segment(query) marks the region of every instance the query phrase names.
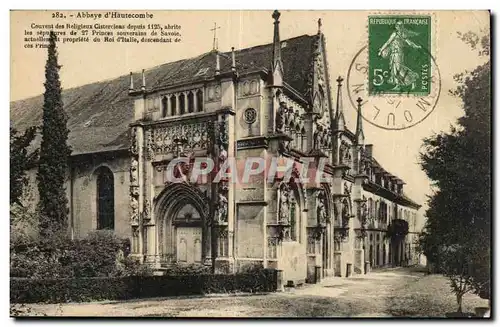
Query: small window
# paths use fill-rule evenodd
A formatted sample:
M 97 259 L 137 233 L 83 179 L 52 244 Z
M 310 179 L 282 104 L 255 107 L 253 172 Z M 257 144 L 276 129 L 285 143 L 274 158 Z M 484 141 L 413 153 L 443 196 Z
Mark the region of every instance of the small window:
M 174 95 L 172 95 L 170 99 L 171 107 L 171 112 L 172 116 L 178 115 L 177 114 L 177 103 L 176 96 Z
M 203 110 L 203 92 L 202 90 L 198 90 L 196 93 L 196 97 L 197 101 L 196 100 L 197 106 L 197 110 L 198 112 L 202 112 Z
M 181 115 L 185 114 L 185 95 L 183 94 L 182 93 L 179 97 L 179 114 Z
M 187 98 L 188 106 L 188 112 L 190 113 L 194 112 L 194 97 L 193 92 L 188 92 Z
M 162 117 L 166 117 L 168 113 L 168 99 L 167 97 L 163 97 L 161 102 L 162 106 Z

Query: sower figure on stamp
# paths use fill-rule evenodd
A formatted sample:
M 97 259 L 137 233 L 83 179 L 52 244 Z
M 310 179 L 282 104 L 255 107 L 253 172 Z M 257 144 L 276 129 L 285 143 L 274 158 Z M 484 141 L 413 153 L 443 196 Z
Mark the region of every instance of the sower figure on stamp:
M 379 49 L 378 54 L 384 58 L 389 57 L 390 74 L 389 83 L 390 83 L 396 86 L 392 90 L 399 90 L 402 86 L 411 86 L 412 91 L 415 87 L 415 83 L 420 75 L 406 66 L 404 62 L 404 49 L 407 45 L 418 50 L 422 47 L 416 44 L 408 38 L 417 35 L 418 33 L 405 29 L 401 20 L 395 23 L 395 30 L 383 46 Z

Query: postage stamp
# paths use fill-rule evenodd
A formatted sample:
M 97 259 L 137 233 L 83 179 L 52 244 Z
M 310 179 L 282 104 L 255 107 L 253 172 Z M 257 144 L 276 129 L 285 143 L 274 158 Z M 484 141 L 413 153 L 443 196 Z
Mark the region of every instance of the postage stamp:
M 430 16 L 388 15 L 386 16 L 369 16 L 368 32 L 369 50 L 369 94 L 402 94 L 429 95 L 431 86 L 431 36 L 432 20 Z

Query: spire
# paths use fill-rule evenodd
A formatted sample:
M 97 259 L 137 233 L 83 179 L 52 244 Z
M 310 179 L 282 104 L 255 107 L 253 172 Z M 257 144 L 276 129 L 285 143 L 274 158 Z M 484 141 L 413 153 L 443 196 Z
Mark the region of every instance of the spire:
M 145 69 L 142 69 L 142 83 L 141 90 L 144 91 L 145 91 L 146 87 L 145 71 Z
M 340 75 L 336 80 L 337 82 L 337 100 L 336 105 L 335 120 L 336 126 L 335 126 L 337 130 L 342 130 L 344 127 L 345 121 L 343 112 L 342 95 L 342 85 L 343 79 Z
M 356 141 L 358 145 L 362 145 L 364 142 L 364 134 L 362 124 L 362 101 L 363 101 L 359 96 L 357 100 L 357 104 L 358 102 L 357 114 L 356 133 L 355 132 Z
M 281 14 L 278 10 L 275 10 L 272 15 L 272 17 L 274 20 L 274 26 L 273 49 L 272 67 L 273 77 L 273 86 L 282 86 L 283 72 L 283 66 L 281 58 L 281 47 L 279 29 L 279 18 Z
M 211 32 L 212 30 L 214 34 L 213 41 L 213 50 L 217 50 L 218 48 L 217 30 L 218 29 L 220 29 L 220 26 L 217 26 L 216 21 L 214 24 L 214 28 L 211 29 Z
M 322 32 L 321 33 L 322 21 L 320 17 L 318 20 L 318 34 L 321 34 Z
M 216 76 L 220 75 L 220 60 L 219 53 L 220 52 L 216 51 L 216 63 L 215 74 Z
M 130 81 L 129 92 L 130 92 L 134 91 L 134 87 L 133 74 L 134 73 L 130 72 Z
M 236 63 L 235 56 L 234 47 L 231 48 L 232 54 L 231 52 L 232 58 L 231 70 L 234 71 L 232 72 L 236 71 Z

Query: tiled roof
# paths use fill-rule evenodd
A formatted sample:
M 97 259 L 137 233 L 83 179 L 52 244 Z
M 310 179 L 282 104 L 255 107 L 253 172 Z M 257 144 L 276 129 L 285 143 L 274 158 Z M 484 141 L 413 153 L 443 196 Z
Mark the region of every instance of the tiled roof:
M 133 118 L 133 99 L 128 95 L 129 81 L 129 75 L 124 75 L 114 79 L 94 83 L 66 90 L 62 92 L 64 107 L 69 117 L 68 126 L 70 131 L 69 142 L 74 154 L 119 150 L 128 148 L 128 127 Z M 154 89 L 174 85 L 200 81 L 212 78 L 214 74 L 215 64 L 215 52 L 209 52 L 196 57 L 168 63 L 146 70 L 146 79 L 147 87 Z M 284 64 L 284 81 L 302 95 L 306 92 L 309 64 L 312 59 L 312 49 L 315 36 L 305 35 L 282 41 L 282 60 Z M 43 95 L 38 96 L 10 103 L 11 123 L 17 128 L 21 130 L 34 125 L 40 125 L 42 120 Z M 235 51 L 237 72 L 241 74 L 257 70 L 269 70 L 272 59 L 272 43 Z M 231 70 L 231 52 L 221 53 L 220 63 L 222 73 Z M 135 73 L 134 78 L 134 85 L 140 85 L 141 81 L 140 73 Z M 204 75 L 195 75 L 203 68 L 209 68 Z

